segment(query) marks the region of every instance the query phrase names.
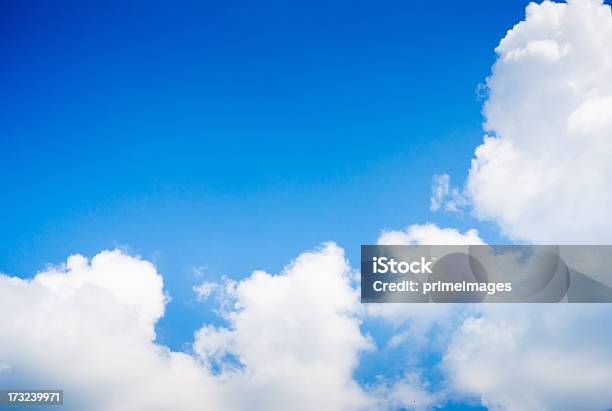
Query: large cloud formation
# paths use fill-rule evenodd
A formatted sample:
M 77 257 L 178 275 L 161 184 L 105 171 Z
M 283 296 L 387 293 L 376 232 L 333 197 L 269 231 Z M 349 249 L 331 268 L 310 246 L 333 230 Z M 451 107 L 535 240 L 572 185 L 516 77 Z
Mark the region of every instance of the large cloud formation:
M 223 312 L 228 326 L 217 328 L 205 324 L 196 334 L 192 353 L 174 352 L 156 343 L 154 327 L 163 314 L 167 299 L 164 293 L 162 277 L 151 263 L 116 250 L 102 252 L 89 261 L 81 255 L 71 256 L 65 265 L 50 268 L 29 280 L 0 275 L 0 327 L 0 385 L 14 385 L 64 388 L 66 396 L 66 407 L 71 410 L 116 411 L 146 411 L 286 409 L 288 405 L 297 410 L 359 410 L 386 407 L 381 395 L 387 387 L 397 402 L 399 389 L 409 392 L 408 385 L 372 387 L 372 393 L 367 393 L 351 378 L 361 351 L 373 348 L 372 341 L 361 333 L 357 290 L 352 285 L 355 274 L 338 246 L 329 242 L 316 251 L 303 253 L 277 276 L 258 271 L 240 281 L 217 286 L 221 293 Z
M 166 301 L 162 278 L 151 263 L 116 251 L 101 252 L 90 261 L 79 255 L 71 256 L 63 266 L 51 268 L 28 280 L 0 275 L 0 322 L 0 364 L 6 365 L 0 375 L 0 385 L 30 389 L 34 386 L 40 388 L 59 387 L 65 390 L 65 408 L 72 410 L 112 411 L 173 410 L 191 410 L 196 403 L 210 403 L 210 409 L 218 409 L 220 403 L 212 374 L 193 357 L 183 353 L 173 352 L 154 343 L 154 326 L 163 314 Z
M 480 397 L 483 404 L 493 409 L 510 410 L 602 410 L 612 408 L 612 394 L 609 387 L 612 376 L 612 329 L 610 325 L 611 309 L 597 305 L 531 305 L 511 304 L 482 306 L 480 315 L 469 316 L 454 334 L 444 356 L 443 367 L 454 391 Z
M 354 410 L 373 406 L 373 402 L 352 378 L 352 373 L 357 365 L 360 351 L 373 348 L 371 342 L 360 333 L 358 313 L 358 292 L 350 285 L 353 272 L 344 255 L 343 250 L 330 242 L 317 251 L 303 253 L 277 276 L 260 271 L 234 285 L 225 286 L 224 306 L 231 308 L 225 315 L 229 327 L 216 328 L 206 325 L 196 335 L 195 350 L 198 355 L 220 368 L 220 378 L 224 379 L 225 402 L 228 409 L 285 410 L 290 403 L 290 408 L 300 410 Z
M 612 14 L 609 7 L 596 0 L 571 0 L 566 4 L 546 1 L 541 4 L 530 3 L 526 11 L 526 19 L 509 31 L 497 48 L 498 58 L 487 81 L 489 95 L 484 108 L 486 136 L 483 144 L 476 149 L 466 188 L 478 218 L 496 221 L 507 235 L 514 239 L 543 243 L 610 243 L 612 239 L 612 218 L 608 215 L 612 205 L 612 68 Z
M 466 190 L 477 217 L 495 221 L 510 238 L 537 243 L 612 243 L 612 219 L 608 211 L 612 205 L 612 44 L 612 12 L 602 1 L 574 0 L 564 4 L 548 2 L 528 5 L 526 19 L 509 31 L 496 50 L 499 56 L 488 81 L 489 97 L 484 106 L 485 128 L 490 132 L 478 148 L 469 173 Z M 494 409 L 522 410 L 533 409 L 569 409 L 596 410 L 612 408 L 612 394 L 609 388 L 612 377 L 612 355 L 610 325 L 612 310 L 606 305 L 513 305 L 506 306 L 484 306 L 467 318 L 453 335 L 442 363 L 453 391 L 479 397 L 484 404 Z

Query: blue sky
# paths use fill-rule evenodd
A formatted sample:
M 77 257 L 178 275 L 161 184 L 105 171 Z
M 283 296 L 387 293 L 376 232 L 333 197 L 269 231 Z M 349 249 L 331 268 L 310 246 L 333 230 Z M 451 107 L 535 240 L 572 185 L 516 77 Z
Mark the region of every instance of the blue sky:
M 598 409 L 608 407 L 612 356 L 605 324 L 611 317 L 605 305 L 481 307 L 462 306 L 360 305 L 355 297 L 357 282 L 347 285 L 342 250 L 328 245 L 302 257 L 283 276 L 250 275 L 256 269 L 276 274 L 302 253 L 330 240 L 337 243 L 356 268 L 361 244 L 374 244 L 383 230 L 432 229 L 421 241 L 434 241 L 448 227 L 464 243 L 479 237 L 489 243 L 610 243 L 612 196 L 609 135 L 612 104 L 611 67 L 612 12 L 595 0 L 574 0 L 568 4 L 531 5 L 525 18 L 526 1 L 416 2 L 392 1 L 230 2 L 217 2 L 6 2 L 0 6 L 0 171 L 0 273 L 26 278 L 45 270 L 37 280 L 25 283 L 0 275 L 0 306 L 13 314 L 0 323 L 7 330 L 0 344 L 0 381 L 21 376 L 24 382 L 53 377 L 70 385 L 87 400 L 90 382 L 106 376 L 116 395 L 100 399 L 97 409 L 105 410 L 148 389 L 140 408 L 169 399 L 156 392 L 158 386 L 189 387 L 182 410 L 209 400 L 221 409 L 293 399 L 320 400 L 327 391 L 343 401 L 361 396 L 398 408 L 397 398 L 421 398 L 424 408 L 436 403 L 450 409 L 482 409 L 481 403 L 501 408 Z M 465 188 L 466 203 L 461 214 L 429 210 L 433 175 L 448 172 L 454 188 Z M 216 296 L 199 302 L 192 287 L 205 281 L 216 283 Z M 219 295 L 224 276 L 241 281 L 241 295 Z M 320 282 L 336 280 L 333 298 L 320 299 Z M 53 269 L 77 252 L 97 261 L 72 258 L 65 271 Z M 320 373 L 312 391 L 300 389 L 313 374 Z M 495 138 L 483 142 L 484 115 Z M 42 356 L 38 347 L 44 337 L 55 343 Z M 487 97 L 477 93 L 491 71 Z M 222 317 L 219 305 L 237 303 Z M 164 310 L 164 291 L 172 298 Z M 550 353 L 550 340 L 561 348 Z
M 1 205 L 0 270 L 25 277 L 76 252 L 91 256 L 103 249 L 120 246 L 157 263 L 173 301 L 159 327 L 159 340 L 179 348 L 203 319 L 192 292 L 195 267 L 206 267 L 205 278 L 243 277 L 256 268 L 275 272 L 302 251 L 329 239 L 340 243 L 354 263 L 360 244 L 375 242 L 380 230 L 430 221 L 462 228 L 476 226 L 487 241 L 501 241 L 495 229 L 469 218 L 430 213 L 428 201 L 432 174 L 439 172 L 464 177 L 475 146 L 482 140 L 480 105 L 475 90 L 489 73 L 498 41 L 524 14 L 525 2 L 437 2 L 435 9 L 422 2 L 312 2 L 302 5 L 279 2 L 181 2 L 172 6 L 159 2 L 93 4 L 81 2 L 10 3 L 2 7 L 0 74 L 4 80 L 0 100 Z

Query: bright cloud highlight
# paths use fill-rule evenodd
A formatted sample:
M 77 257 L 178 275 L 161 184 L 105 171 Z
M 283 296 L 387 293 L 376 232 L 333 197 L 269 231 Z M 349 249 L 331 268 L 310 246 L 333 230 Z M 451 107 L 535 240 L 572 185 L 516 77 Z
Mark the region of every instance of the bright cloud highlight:
M 612 83 L 612 14 L 609 6 L 593 0 L 573 0 L 566 3 L 544 2 L 540 4 L 531 3 L 527 8 L 526 19 L 509 31 L 496 50 L 499 57 L 487 82 L 489 97 L 484 107 L 485 127 L 488 132 L 483 144 L 476 149 L 467 184 L 467 191 L 472 201 L 475 213 L 479 218 L 496 221 L 510 238 L 540 243 L 609 243 L 612 239 L 612 219 L 608 216 L 612 203 Z

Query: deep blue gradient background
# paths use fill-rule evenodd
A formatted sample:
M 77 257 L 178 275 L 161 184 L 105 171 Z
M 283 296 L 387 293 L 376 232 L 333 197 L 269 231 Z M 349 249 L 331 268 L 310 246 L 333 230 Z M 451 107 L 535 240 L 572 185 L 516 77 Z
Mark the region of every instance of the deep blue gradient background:
M 190 287 L 203 279 L 214 280 L 225 274 L 239 279 L 257 268 L 276 273 L 296 255 L 328 239 L 340 243 L 355 266 L 360 244 L 375 242 L 381 228 L 399 229 L 415 223 L 434 222 L 463 229 L 476 226 L 487 241 L 503 241 L 492 226 L 475 222 L 471 217 L 430 213 L 429 198 L 432 174 L 442 172 L 464 178 L 474 149 L 482 139 L 482 118 L 475 88 L 490 72 L 496 44 L 523 15 L 526 1 L 415 2 L 381 1 L 243 2 L 155 2 L 3 1 L 0 10 L 0 182 L 0 271 L 28 278 L 49 263 L 58 264 L 75 252 L 91 257 L 104 248 L 124 247 L 158 264 L 173 300 L 158 328 L 158 340 L 174 348 L 183 348 L 203 321 L 215 321 L 209 303 L 197 303 Z M 194 267 L 205 267 L 203 278 L 195 278 Z

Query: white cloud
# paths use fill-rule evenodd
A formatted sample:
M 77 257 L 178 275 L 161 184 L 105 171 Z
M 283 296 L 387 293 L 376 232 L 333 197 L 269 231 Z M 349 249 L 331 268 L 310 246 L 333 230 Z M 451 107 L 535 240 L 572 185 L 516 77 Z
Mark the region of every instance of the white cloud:
M 416 372 L 411 372 L 396 381 L 388 381 L 382 380 L 374 386 L 372 392 L 380 401 L 376 408 L 381 410 L 385 409 L 392 410 L 405 409 L 418 411 L 431 409 L 435 406 L 443 403 L 445 397 L 441 394 L 432 394 L 427 382 Z
M 193 287 L 193 290 L 197 297 L 198 301 L 204 301 L 218 288 L 218 284 L 214 282 L 203 282 Z
M 80 255 L 71 256 L 65 265 L 48 269 L 29 280 L 0 275 L 0 310 L 8 315 L 0 316 L 0 365 L 0 383 L 17 382 L 63 388 L 67 394 L 66 409 L 133 411 L 176 411 L 197 409 L 204 403 L 207 409 L 285 409 L 289 403 L 292 409 L 352 410 L 371 409 L 384 402 L 358 385 L 352 378 L 361 351 L 373 348 L 372 342 L 361 333 L 357 290 L 350 285 L 352 270 L 339 247 L 330 243 L 315 251 L 302 254 L 279 275 L 258 271 L 238 282 L 227 281 L 217 287 L 228 327 L 203 326 L 196 334 L 193 354 L 174 352 L 155 342 L 154 326 L 163 314 L 166 301 L 162 278 L 151 263 L 118 251 L 102 252 L 89 261 Z
M 390 348 L 396 348 L 403 345 L 411 345 L 415 350 L 425 348 L 431 350 L 436 350 L 445 348 L 437 346 L 442 341 L 433 341 L 429 331 L 434 327 L 440 330 L 443 339 L 453 332 L 465 307 L 461 304 L 417 304 L 386 303 L 382 304 L 369 304 L 364 308 L 366 317 L 375 320 L 384 320 L 392 324 L 395 328 L 395 333 L 387 343 Z M 383 245 L 464 245 L 485 244 L 479 236 L 477 230 L 469 230 L 464 233 L 454 229 L 438 227 L 434 224 L 425 224 L 423 225 L 413 225 L 402 231 L 383 231 L 378 239 L 378 244 Z
M 449 192 L 449 188 L 450 176 L 447 174 L 435 174 L 432 179 L 432 192 L 430 200 L 430 210 L 434 212 L 438 210 L 442 205 L 445 198 Z
M 341 248 L 331 243 L 314 252 L 303 253 L 278 276 L 258 271 L 236 284 L 231 303 L 233 309 L 226 313 L 228 327 L 204 327 L 196 334 L 195 351 L 204 358 L 213 358 L 222 370 L 220 377 L 226 381 L 224 387 L 229 409 L 285 409 L 289 403 L 292 409 L 313 409 L 330 410 L 359 409 L 374 405 L 372 399 L 352 380 L 352 373 L 357 364 L 360 351 L 373 348 L 370 341 L 361 334 L 359 327 L 357 290 L 351 287 L 349 280 L 351 270 Z M 229 356 L 237 361 L 222 361 Z
M 430 199 L 430 209 L 433 213 L 443 207 L 445 212 L 456 213 L 462 213 L 462 208 L 468 205 L 468 201 L 458 188 L 450 188 L 450 176 L 444 173 L 434 175 L 432 179 L 432 193 Z
M 609 243 L 612 239 L 612 219 L 608 217 L 612 204 L 612 114 L 612 15 L 610 8 L 599 1 L 576 0 L 565 3 L 545 2 L 539 5 L 532 2 L 528 7 L 526 19 L 509 31 L 496 50 L 499 57 L 487 82 L 489 90 L 484 109 L 489 134 L 477 149 L 472 163 L 466 188 L 478 218 L 496 221 L 505 233 L 514 239 L 545 243 Z
M 476 150 L 466 187 L 477 217 L 495 221 L 510 238 L 538 243 L 610 243 L 612 239 L 612 219 L 609 213 L 612 202 L 612 84 L 612 12 L 601 1 L 575 0 L 564 4 L 548 2 L 528 5 L 526 19 L 509 31 L 497 49 L 499 57 L 487 82 L 489 96 L 484 108 L 486 119 L 485 127 L 490 133 Z M 480 306 L 480 315 L 469 315 L 452 338 L 443 362 L 451 388 L 460 393 L 481 397 L 484 404 L 494 409 L 522 410 L 529 409 L 574 409 L 595 410 L 612 408 L 612 394 L 609 388 L 612 377 L 612 354 L 610 327 L 612 311 L 607 305 L 512 305 Z
M 154 336 L 154 325 L 163 314 L 166 298 L 163 293 L 163 280 L 151 263 L 135 258 L 128 258 L 119 250 L 101 252 L 89 262 L 86 258 L 80 255 L 74 255 L 69 257 L 65 265 L 38 274 L 33 283 L 60 295 L 70 298 L 81 292 L 91 290 L 103 290 L 115 299 L 118 303 L 131 311 L 137 318 L 140 330 L 151 340 Z
M 204 326 L 196 335 L 193 355 L 175 352 L 155 343 L 150 331 L 164 312 L 163 280 L 152 264 L 117 251 L 101 253 L 90 261 L 73 255 L 65 266 L 52 268 L 30 280 L 0 276 L 0 309 L 12 315 L 0 317 L 4 337 L 0 341 L 0 381 L 35 381 L 46 386 L 62 386 L 70 395 L 67 409 L 136 411 L 141 410 L 190 410 L 204 402 L 208 409 L 278 409 L 291 402 L 298 409 L 356 410 L 407 407 L 427 409 L 446 400 L 446 391 L 434 393 L 414 369 L 398 380 L 382 380 L 362 388 L 352 378 L 361 351 L 374 348 L 359 329 L 361 314 L 356 290 L 350 285 L 352 271 L 339 247 L 329 243 L 318 250 L 303 254 L 277 276 L 257 271 L 245 279 L 217 286 L 225 300 L 227 327 Z M 451 333 L 462 306 L 386 304 L 390 311 L 371 309 L 367 318 L 383 318 L 400 323 L 412 320 L 398 344 L 417 341 L 433 324 L 453 338 L 442 363 L 449 376 L 449 387 L 466 395 L 480 395 L 492 408 L 521 409 L 532 407 L 556 409 L 560 403 L 591 410 L 607 406 L 612 399 L 607 389 L 612 367 L 612 349 L 607 342 L 612 336 L 604 325 L 609 319 L 609 310 L 598 307 L 553 306 L 543 311 L 532 306 L 484 307 L 480 317 L 469 317 L 455 335 Z M 438 227 L 428 226 L 424 233 L 414 227 L 406 233 L 420 233 L 408 241 L 430 243 L 445 238 Z M 472 243 L 473 236 L 464 235 L 463 243 Z M 181 396 L 168 396 L 168 392 L 181 392 Z M 581 348 L 587 338 L 589 350 Z M 438 342 L 427 338 L 430 346 Z
M 484 111 L 489 134 L 478 148 L 471 167 L 466 189 L 478 218 L 496 221 L 510 238 L 547 243 L 609 243 L 612 238 L 612 221 L 608 211 L 612 205 L 612 94 L 612 18 L 610 8 L 597 1 L 575 0 L 565 4 L 548 3 L 528 5 L 526 19 L 509 32 L 498 48 L 499 58 L 487 83 L 489 89 Z M 399 328 L 389 345 L 412 344 L 434 324 L 448 324 L 447 332 L 452 341 L 446 349 L 442 365 L 448 379 L 448 388 L 458 394 L 479 397 L 491 409 L 606 409 L 612 406 L 609 382 L 612 377 L 612 351 L 609 328 L 612 310 L 605 305 L 582 306 L 576 305 L 479 306 L 477 315 L 467 308 L 457 330 L 453 330 L 453 309 L 426 314 L 431 306 L 388 304 L 368 307 L 368 314 L 409 326 Z M 464 233 L 431 225 L 409 227 L 404 231 L 384 231 L 378 244 L 451 244 L 480 243 L 477 231 Z M 450 192 L 450 177 L 433 180 L 432 211 L 441 209 Z
M 421 225 L 413 225 L 402 231 L 389 231 L 383 230 L 380 235 L 378 240 L 378 244 L 383 245 L 435 245 L 471 245 L 484 244 L 476 229 L 471 229 L 463 233 L 455 229 L 449 228 L 441 228 L 434 224 L 429 223 Z
M 455 389 L 466 394 L 481 396 L 484 404 L 494 409 L 515 410 L 537 409 L 542 410 L 572 409 L 593 410 L 612 408 L 612 394 L 609 389 L 612 376 L 612 348 L 609 343 L 612 336 L 609 326 L 610 311 L 599 306 L 549 305 L 526 305 L 512 304 L 483 306 L 483 316 L 468 318 L 454 336 L 444 358 L 443 365 Z
M 506 410 L 605 409 L 612 407 L 612 394 L 609 389 L 609 382 L 612 378 L 612 346 L 608 343 L 612 337 L 609 326 L 612 310 L 606 305 L 522 305 L 518 304 L 470 306 L 455 304 L 369 304 L 366 311 L 368 318 L 383 319 L 394 324 L 396 331 L 387 344 L 392 348 L 409 347 L 409 351 L 419 353 L 424 346 L 430 351 L 439 351 L 445 355 L 440 367 L 445 372 L 446 384 L 442 391 L 431 393 L 423 386 L 408 380 L 412 398 L 418 398 L 419 387 L 432 406 L 456 395 L 462 398 L 480 398 L 483 404 L 492 409 Z M 457 244 L 475 244 L 474 236 L 432 225 L 412 226 L 402 232 L 391 235 L 383 233 L 378 243 L 425 244 L 447 244 L 449 236 Z M 387 399 L 395 398 L 390 393 L 393 389 L 387 387 Z M 394 384 L 402 384 L 401 378 Z M 406 366 L 411 367 L 407 358 Z
M 22 280 L 16 277 L 0 276 L 0 327 L 2 334 L 0 341 L 0 362 L 9 366 L 9 372 L 0 373 L 0 382 L 5 386 L 20 381 L 25 388 L 31 388 L 31 384 L 43 387 L 61 387 L 66 391 L 66 409 L 134 411 L 149 410 L 191 410 L 196 402 L 211 403 L 211 409 L 218 409 L 220 403 L 216 400 L 215 383 L 210 373 L 193 358 L 185 354 L 173 352 L 155 343 L 154 325 L 162 315 L 167 299 L 163 292 L 163 281 L 152 264 L 137 258 L 128 256 L 119 251 L 101 252 L 90 261 L 79 255 L 72 256 L 64 266 L 49 269 L 30 280 Z M 181 396 L 171 396 L 167 392 L 180 392 Z

